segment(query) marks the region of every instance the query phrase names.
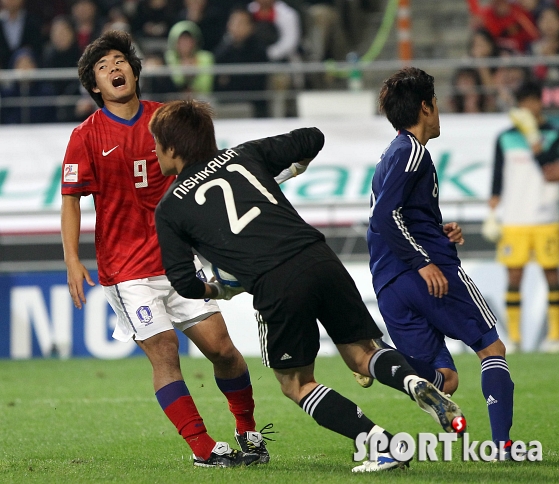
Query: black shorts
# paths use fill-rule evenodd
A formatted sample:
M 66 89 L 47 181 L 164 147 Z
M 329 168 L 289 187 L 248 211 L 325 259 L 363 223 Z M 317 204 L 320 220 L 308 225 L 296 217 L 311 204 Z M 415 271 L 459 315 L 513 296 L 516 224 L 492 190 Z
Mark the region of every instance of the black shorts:
M 320 345 L 318 318 L 335 344 L 346 344 L 366 339 L 380 338 L 382 334 L 366 307 L 353 280 L 339 259 L 324 241 L 319 241 L 309 246 L 292 258 L 261 277 L 256 283 L 253 290 L 253 305 L 260 312 L 259 332 L 263 363 L 271 368 L 282 369 L 306 366 L 315 361 Z

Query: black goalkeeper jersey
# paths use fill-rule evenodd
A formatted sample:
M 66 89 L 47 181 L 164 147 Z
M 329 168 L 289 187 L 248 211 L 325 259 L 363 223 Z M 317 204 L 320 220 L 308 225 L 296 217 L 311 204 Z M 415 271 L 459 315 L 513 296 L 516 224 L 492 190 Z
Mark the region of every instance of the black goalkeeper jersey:
M 303 220 L 284 195 L 274 179 L 283 169 L 306 158 L 314 158 L 323 147 L 324 135 L 316 128 L 301 128 L 286 134 L 248 142 L 233 148 L 221 150 L 210 160 L 185 167 L 160 202 L 155 213 L 157 231 L 165 270 L 170 282 L 180 295 L 187 298 L 202 298 L 205 290 L 204 284 L 197 278 L 193 258 L 193 249 L 218 267 L 234 275 L 249 294 L 260 276 L 289 259 L 314 242 L 325 239 L 322 234 Z

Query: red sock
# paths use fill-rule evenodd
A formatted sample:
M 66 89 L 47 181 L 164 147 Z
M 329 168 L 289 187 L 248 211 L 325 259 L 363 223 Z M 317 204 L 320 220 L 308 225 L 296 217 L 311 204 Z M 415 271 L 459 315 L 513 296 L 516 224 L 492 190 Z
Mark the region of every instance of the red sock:
M 196 456 L 205 460 L 209 458 L 212 450 L 215 445 L 215 441 L 208 435 L 206 428 L 201 417 L 198 412 L 191 396 L 182 396 L 165 408 L 165 413 L 169 419 L 175 426 L 180 434 L 187 442 Z
M 255 407 L 253 396 L 252 386 L 248 386 L 247 388 L 237 391 L 224 393 L 227 399 L 231 413 L 235 416 L 237 431 L 241 434 L 247 431 L 255 431 L 254 409 Z
M 236 427 L 238 432 L 242 434 L 247 431 L 255 431 L 254 410 L 255 406 L 253 398 L 253 393 L 248 368 L 243 374 L 235 378 L 229 379 L 225 379 L 214 377 L 219 388 L 228 400 L 229 407 L 236 420 Z

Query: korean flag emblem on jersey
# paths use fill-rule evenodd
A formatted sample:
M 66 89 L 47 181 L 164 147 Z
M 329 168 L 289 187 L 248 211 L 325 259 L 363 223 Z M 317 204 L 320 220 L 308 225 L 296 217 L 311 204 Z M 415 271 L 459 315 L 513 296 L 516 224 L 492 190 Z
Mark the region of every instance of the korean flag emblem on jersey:
M 64 167 L 64 172 L 63 181 L 67 183 L 74 183 L 78 182 L 78 164 L 65 164 Z
M 153 316 L 151 311 L 149 307 L 147 306 L 141 306 L 137 309 L 136 313 L 140 321 L 147 326 L 153 322 Z

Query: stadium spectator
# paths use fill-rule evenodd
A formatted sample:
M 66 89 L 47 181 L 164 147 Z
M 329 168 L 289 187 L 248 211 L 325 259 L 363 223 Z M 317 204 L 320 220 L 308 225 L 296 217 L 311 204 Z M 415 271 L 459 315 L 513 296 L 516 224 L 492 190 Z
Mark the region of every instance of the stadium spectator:
M 133 11 L 135 7 L 141 0 L 95 0 L 96 3 L 99 9 L 100 14 L 103 16 L 108 16 L 111 9 L 116 8 L 124 10 L 125 5 L 129 5 L 126 8 L 132 7 L 131 8 Z
M 210 106 L 195 100 L 169 102 L 155 112 L 149 126 L 156 141 L 156 151 L 162 172 L 173 178 L 173 183 L 156 208 L 155 221 L 164 266 L 171 284 L 183 297 L 229 299 L 245 289 L 252 295 L 254 308 L 259 312 L 258 321 L 263 365 L 272 368 L 284 395 L 300 407 L 320 425 L 350 439 L 354 445 L 357 437 L 392 436 L 384 429 L 367 418 L 356 404 L 315 380 L 315 361 L 320 344 L 317 318 L 323 324 L 349 367 L 411 397 L 448 432 L 454 431 L 451 422 L 463 422 L 459 407 L 425 380 L 420 378 L 397 351 L 377 348 L 371 338 L 378 338 L 382 334 L 371 317 L 350 275 L 325 241 L 323 234 L 303 221 L 283 194 L 277 183 L 303 172 L 324 146 L 324 136 L 317 128 L 302 128 L 280 135 L 247 142 L 230 149 L 218 150 Z M 219 283 L 205 283 L 198 279 L 192 261 L 193 249 L 237 278 L 242 287 L 233 288 Z M 375 472 L 406 466 L 383 448 L 380 455 L 354 468 L 352 472 Z M 203 172 L 206 176 L 198 186 L 182 189 Z M 236 210 L 245 215 L 237 220 Z
M 516 0 L 516 2 L 528 12 L 530 13 L 533 19 L 538 19 L 541 12 L 546 8 L 550 6 L 559 6 L 559 2 L 556 0 Z
M 298 6 L 300 11 L 303 12 L 304 36 L 302 43 L 306 61 L 319 61 L 330 59 L 344 61 L 349 50 L 347 35 L 344 30 L 340 13 L 337 7 L 338 3 L 337 0 L 298 0 L 293 3 Z
M 507 268 L 508 278 L 506 301 L 507 326 L 510 342 L 509 351 L 521 350 L 521 284 L 525 265 L 534 258 L 543 269 L 548 285 L 548 337 L 543 349 L 550 351 L 559 351 L 559 279 L 558 275 L 559 259 L 559 185 L 546 180 L 539 162 L 556 161 L 559 157 L 557 149 L 559 131 L 544 118 L 543 111 L 541 84 L 527 81 L 521 85 L 515 93 L 518 108 L 510 112 L 514 127 L 498 135 L 495 151 L 492 186 L 489 204 L 491 210 L 499 209 L 499 216 L 502 227 L 502 234 L 497 245 L 497 259 Z
M 165 55 L 166 64 L 174 69 L 171 77 L 177 89 L 183 92 L 206 94 L 211 92 L 213 88 L 213 74 L 209 73 L 187 74 L 180 72 L 182 67 L 206 67 L 214 64 L 214 57 L 212 53 L 201 49 L 200 46 L 203 42 L 201 32 L 198 26 L 192 21 L 180 21 L 172 27 L 169 33 Z
M 281 0 L 257 0 L 249 3 L 249 8 L 256 22 L 256 34 L 267 47 L 266 51 L 270 61 L 291 61 L 299 59 L 299 52 L 301 36 L 301 24 L 298 12 L 287 4 Z
M 490 0 L 488 5 L 484 6 L 480 5 L 479 0 L 468 0 L 469 9 L 472 15 L 472 23 L 474 28 L 485 28 L 490 32 L 499 46 L 521 53 L 527 53 L 529 44 L 538 38 L 538 31 L 533 19 L 532 15 L 521 6 L 514 2 L 507 0 Z
M 140 3 L 140 0 L 116 0 L 118 5 L 119 6 L 120 6 L 125 14 L 128 18 L 130 20 L 134 18 L 137 12 L 139 3 Z
M 109 31 L 85 49 L 78 66 L 79 80 L 100 108 L 72 132 L 64 158 L 62 174 L 62 238 L 70 293 L 75 306 L 81 309 L 86 302 L 83 289 L 84 280 L 90 285 L 95 284 L 79 258 L 80 197 L 93 194 L 96 208 L 96 244 L 99 281 L 117 317 L 113 338 L 125 342 L 133 339 L 148 357 L 153 369 L 153 385 L 159 405 L 194 452 L 194 466 L 227 467 L 269 461 L 269 456 L 260 433 L 255 431 L 254 404 L 249 372 L 245 361 L 231 341 L 216 301 L 186 300 L 173 291 L 164 273 L 154 223 L 153 209 L 173 181 L 163 177 L 157 165 L 154 140 L 148 130 L 148 122 L 159 103 L 139 100 L 141 61 L 134 53 L 131 36 L 123 31 Z M 178 352 L 179 342 L 175 329 L 183 332 L 212 362 L 217 385 L 227 400 L 236 424 L 235 436 L 239 444 L 251 454 L 232 450 L 226 442 L 216 442 L 210 437 L 183 378 Z M 198 277 L 205 279 L 202 267 L 198 264 Z
M 517 65 L 504 65 L 499 67 L 495 70 L 494 79 L 496 97 L 495 98 L 496 111 L 508 112 L 508 110 L 515 106 L 516 102 L 514 93 L 525 81 L 529 80 L 531 76 L 529 68 Z M 500 49 L 499 56 L 505 58 L 516 54 L 505 49 Z
M 489 59 L 499 57 L 499 49 L 492 36 L 486 29 L 478 29 L 471 33 L 468 48 L 468 55 L 474 59 Z M 496 69 L 493 67 L 481 66 L 476 68 L 480 76 L 484 89 L 488 94 L 494 91 L 495 82 L 494 77 Z
M 147 74 L 165 66 L 165 61 L 162 54 L 153 53 L 145 56 L 143 63 L 143 72 L 144 74 L 141 81 L 141 89 L 144 96 L 149 99 L 158 100 L 158 95 L 165 94 L 174 93 L 177 89 L 169 75 L 161 75 L 147 76 Z
M 183 7 L 179 16 L 181 20 L 188 20 L 194 22 L 200 29 L 204 43 L 203 48 L 208 51 L 213 52 L 225 34 L 229 11 L 235 2 L 228 0 L 183 0 Z
M 26 0 L 26 10 L 32 15 L 37 17 L 41 25 L 41 36 L 44 40 L 48 38 L 51 24 L 54 18 L 60 15 L 67 15 L 70 13 L 69 2 L 66 0 L 51 0 L 47 1 L 43 0 Z
M 49 41 L 45 47 L 43 58 L 43 67 L 48 68 L 76 68 L 80 55 L 80 51 L 77 42 L 73 25 L 69 16 L 62 15 L 54 18 L 51 24 Z M 74 79 L 58 80 L 48 81 L 57 96 L 68 96 L 79 95 L 80 91 L 80 85 L 78 81 Z M 67 122 L 76 120 L 73 103 L 56 107 L 56 121 L 63 122 Z
M 119 30 L 124 31 L 130 33 L 132 32 L 132 28 L 130 20 L 121 7 L 115 6 L 110 9 L 107 13 L 102 29 L 102 33 L 111 30 Z M 136 44 L 136 48 L 138 47 Z
M 496 330 L 496 319 L 477 287 L 461 266 L 456 246 L 464 243 L 461 231 L 456 223 L 443 223 L 439 203 L 439 183 L 436 170 L 426 146 L 427 142 L 440 136 L 440 121 L 433 77 L 418 68 L 408 67 L 397 72 L 384 81 L 379 93 L 379 108 L 397 132 L 396 137 L 384 151 L 373 175 L 369 225 L 367 233 L 372 278 L 379 309 L 396 348 L 415 361 L 427 363 L 445 377 L 440 383 L 444 392 L 453 394 L 458 385 L 458 373 L 445 341 L 446 337 L 460 340 L 476 352 L 481 364 L 481 385 L 484 398 L 487 402 L 492 438 L 502 460 L 513 460 L 510 430 L 512 426 L 514 387 L 505 357 L 506 349 Z
M 557 6 L 549 6 L 542 9 L 537 21 L 537 25 L 540 33 L 540 39 L 532 43 L 531 48 L 531 54 L 544 57 L 549 56 L 556 56 L 559 52 L 559 10 Z M 555 65 L 541 65 L 534 68 L 534 75 L 538 80 L 556 84 L 559 82 L 559 66 Z
M 273 62 L 289 62 L 293 63 L 301 61 L 300 49 L 301 33 L 301 24 L 299 14 L 296 10 L 281 0 L 257 0 L 250 3 L 248 7 L 256 21 L 255 26 L 256 37 L 266 46 L 266 52 L 269 60 Z M 285 91 L 291 88 L 303 89 L 305 81 L 304 76 L 296 74 L 277 73 L 269 76 L 269 87 L 273 90 L 278 92 Z M 273 116 L 284 116 L 295 106 L 290 106 L 288 101 L 281 95 L 275 95 L 270 104 L 270 110 Z
M 89 43 L 98 38 L 102 30 L 103 21 L 98 14 L 96 3 L 92 0 L 74 0 L 71 9 L 71 15 L 76 33 L 77 42 L 81 53 Z
M 484 87 L 478 70 L 473 68 L 460 68 L 454 74 L 451 82 L 452 94 L 450 101 L 450 107 L 452 112 L 459 113 L 477 113 L 488 112 L 491 110 L 488 102 L 488 96 L 484 91 Z
M 215 50 L 215 64 L 234 64 L 263 63 L 268 62 L 265 48 L 254 34 L 254 21 L 249 11 L 243 8 L 238 8 L 231 12 L 227 25 L 227 32 L 222 41 Z M 215 77 L 214 86 L 214 91 L 245 91 L 260 92 L 265 90 L 267 85 L 267 76 L 263 74 L 247 74 L 239 75 L 221 74 Z M 261 99 L 252 101 L 255 117 L 267 117 L 267 104 L 265 100 Z
M 149 44 L 152 40 L 156 50 L 158 45 L 163 45 L 169 33 L 170 28 L 176 23 L 178 17 L 172 3 L 168 0 L 141 0 L 138 6 L 135 17 L 131 20 L 134 35 L 141 44 Z M 150 48 L 145 50 L 154 50 Z
M 3 102 L 0 111 L 0 122 L 3 124 L 18 124 L 41 123 L 50 122 L 54 120 L 54 109 L 50 106 L 33 106 L 33 97 L 53 96 L 54 92 L 50 84 L 43 81 L 29 80 L 18 80 L 16 81 L 11 81 L 0 88 L 0 97 Z M 8 67 L 11 69 L 22 71 L 33 70 L 38 68 L 38 64 L 31 48 L 27 47 L 23 47 L 15 51 Z M 5 106 L 12 101 L 21 101 L 21 105 L 15 106 Z
M 26 11 L 25 6 L 25 0 L 0 0 L 0 68 L 4 69 L 9 68 L 10 61 L 13 61 L 13 56 L 16 51 L 23 47 L 28 47 L 32 49 L 33 57 L 40 60 L 42 53 L 42 46 L 41 27 L 40 20 Z

